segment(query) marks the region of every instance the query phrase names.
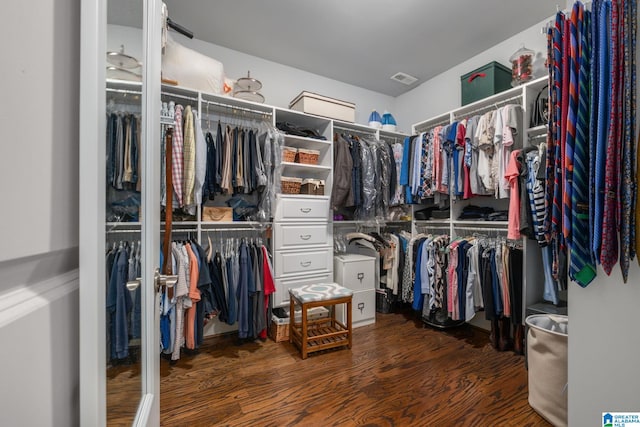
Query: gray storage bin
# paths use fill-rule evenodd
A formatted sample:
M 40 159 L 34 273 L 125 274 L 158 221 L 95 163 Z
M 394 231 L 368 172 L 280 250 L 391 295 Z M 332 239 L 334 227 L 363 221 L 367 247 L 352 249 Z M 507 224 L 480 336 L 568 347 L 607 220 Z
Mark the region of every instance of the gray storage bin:
M 544 314 L 528 316 L 525 321 L 528 330 L 527 335 L 527 345 L 529 404 L 539 414 L 555 426 L 567 426 L 567 391 L 568 361 L 567 357 L 568 349 L 568 316 Z

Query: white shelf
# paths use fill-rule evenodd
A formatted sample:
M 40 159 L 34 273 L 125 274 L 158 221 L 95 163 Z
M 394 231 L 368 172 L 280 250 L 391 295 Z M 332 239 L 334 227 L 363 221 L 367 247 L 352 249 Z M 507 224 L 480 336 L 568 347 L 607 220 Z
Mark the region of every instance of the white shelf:
M 300 163 L 286 162 L 282 162 L 283 169 L 289 172 L 297 173 L 320 172 L 330 172 L 332 168 L 330 166 L 314 165 L 304 164 Z M 285 177 L 286 175 L 284 172 L 283 174 Z
M 323 146 L 331 146 L 332 142 L 328 140 L 324 140 L 315 138 L 304 137 L 286 134 L 285 139 L 287 144 L 294 143 L 293 146 L 305 148 L 310 144 L 317 144 Z M 296 144 L 300 144 L 300 147 L 298 145 Z
M 443 224 L 448 225 L 451 223 L 450 219 L 430 219 L 428 220 L 414 220 L 414 223 L 422 225 L 428 225 L 430 224 L 441 225 Z
M 333 124 L 334 132 L 337 130 L 342 130 L 358 132 L 368 134 L 374 136 L 376 135 L 377 129 L 369 126 L 356 123 L 353 123 L 336 120 L 333 120 Z

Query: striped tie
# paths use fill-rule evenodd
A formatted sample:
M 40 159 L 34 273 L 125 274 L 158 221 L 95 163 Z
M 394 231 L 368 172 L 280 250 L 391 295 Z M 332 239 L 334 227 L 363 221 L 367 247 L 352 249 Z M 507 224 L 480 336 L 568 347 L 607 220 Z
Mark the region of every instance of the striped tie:
M 632 166 L 635 162 L 633 146 L 636 137 L 631 129 L 635 129 L 635 109 L 633 105 L 635 96 L 635 86 L 632 91 L 635 78 L 635 59 L 631 55 L 632 47 L 635 53 L 635 34 L 632 30 L 632 21 L 637 16 L 635 8 L 635 0 L 624 0 L 623 5 L 623 49 L 622 56 L 624 69 L 623 80 L 623 98 L 624 102 L 623 109 L 624 121 L 622 141 L 623 145 L 622 150 L 621 203 L 620 237 L 621 241 L 620 250 L 620 264 L 624 282 L 627 282 L 630 259 L 635 256 L 635 204 L 634 193 L 636 184 Z
M 593 251 L 594 242 L 595 196 L 596 198 L 595 185 L 596 157 L 597 126 L 598 108 L 598 90 L 597 83 L 599 82 L 598 73 L 599 36 L 598 35 L 601 0 L 594 0 L 592 4 L 590 36 L 590 73 L 589 82 L 590 92 L 589 119 L 589 221 L 589 233 L 590 251 L 592 260 L 595 264 L 595 259 Z M 585 32 L 587 27 L 585 26 Z
M 570 259 L 569 276 L 581 286 L 585 287 L 593 280 L 596 274 L 595 264 L 591 260 L 589 233 L 588 211 L 589 193 L 588 177 L 589 159 L 588 154 L 589 108 L 589 81 L 588 76 L 590 52 L 590 11 L 584 11 L 584 7 L 580 3 L 577 30 L 580 36 L 578 91 L 578 104 L 573 164 L 573 177 L 571 198 L 572 208 L 571 229 L 572 243 L 570 247 Z
M 595 201 L 593 209 L 593 243 L 592 250 L 597 262 L 600 262 L 600 251 L 602 239 L 601 231 L 603 226 L 604 182 L 605 161 L 607 142 L 608 120 L 609 120 L 607 103 L 610 95 L 609 90 L 609 82 L 610 78 L 608 54 L 609 46 L 609 26 L 608 26 L 610 3 L 604 0 L 600 5 L 598 28 L 598 64 L 597 125 L 595 148 L 594 196 Z
M 572 213 L 573 161 L 576 133 L 576 129 L 578 105 L 578 64 L 579 60 L 578 29 L 579 24 L 578 21 L 579 17 L 582 13 L 582 3 L 576 2 L 573 6 L 570 20 L 568 22 L 570 35 L 569 44 L 566 60 L 568 64 L 569 78 L 566 122 L 565 145 L 565 153 L 563 159 L 564 170 L 563 191 L 563 225 L 562 229 L 566 244 L 571 248 L 572 238 L 571 231 Z
M 561 155 L 560 146 L 561 140 L 560 136 L 561 132 L 562 113 L 561 109 L 562 89 L 562 64 L 563 60 L 562 49 L 562 40 L 564 21 L 564 16 L 560 11 L 556 16 L 553 41 L 554 51 L 554 114 L 555 128 L 553 145 L 554 149 L 553 161 L 554 166 L 553 191 L 553 203 L 551 225 L 552 235 L 557 235 L 560 230 L 561 218 L 562 213 L 560 205 L 561 200 Z
M 551 238 L 551 222 L 553 205 L 554 163 L 554 137 L 553 128 L 555 121 L 553 113 L 550 113 L 548 120 L 547 138 L 546 142 L 545 189 L 545 212 L 543 229 L 546 243 L 550 242 Z M 553 37 L 554 31 L 552 27 L 547 30 L 547 63 L 549 76 L 548 80 L 549 106 L 550 112 L 555 111 L 555 95 L 553 75 L 555 67 L 553 57 L 554 59 Z
M 605 167 L 605 191 L 603 215 L 602 240 L 600 259 L 603 269 L 609 276 L 618 258 L 618 208 L 620 148 L 619 127 L 621 120 L 619 105 L 620 96 L 619 91 L 619 84 L 620 70 L 618 29 L 619 25 L 619 6 L 617 1 L 611 1 L 610 58 L 610 73 L 611 77 L 610 86 L 611 91 L 609 101 L 610 106 L 609 121 Z

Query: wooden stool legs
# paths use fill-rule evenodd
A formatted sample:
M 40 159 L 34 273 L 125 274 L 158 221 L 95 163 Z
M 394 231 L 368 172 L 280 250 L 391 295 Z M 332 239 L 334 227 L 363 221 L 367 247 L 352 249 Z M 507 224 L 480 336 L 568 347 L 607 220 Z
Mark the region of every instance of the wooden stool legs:
M 309 353 L 344 346 L 350 349 L 352 345 L 352 295 L 323 301 L 305 302 L 290 294 L 290 321 L 289 342 L 295 344 L 300 350 L 302 359 L 306 359 Z M 323 306 L 329 308 L 329 318 L 308 320 L 308 309 Z M 336 318 L 336 309 L 342 304 L 346 304 L 346 321 L 344 324 Z M 295 306 L 301 306 L 301 318 L 298 323 L 295 318 Z

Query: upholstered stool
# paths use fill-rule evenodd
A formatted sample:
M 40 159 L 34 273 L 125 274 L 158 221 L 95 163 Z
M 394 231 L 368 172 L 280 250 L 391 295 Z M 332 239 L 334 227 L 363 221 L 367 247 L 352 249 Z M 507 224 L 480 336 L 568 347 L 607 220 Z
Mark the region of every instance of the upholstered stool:
M 335 283 L 321 283 L 319 284 L 308 285 L 289 290 L 290 296 L 290 322 L 289 341 L 294 344 L 300 349 L 302 358 L 305 359 L 309 353 L 343 346 L 352 347 L 352 291 Z M 329 311 L 329 317 L 309 320 L 307 311 L 311 308 L 325 306 Z M 340 304 L 346 304 L 346 324 L 336 319 L 336 309 Z M 301 307 L 301 320 L 296 322 L 295 310 L 297 306 Z

